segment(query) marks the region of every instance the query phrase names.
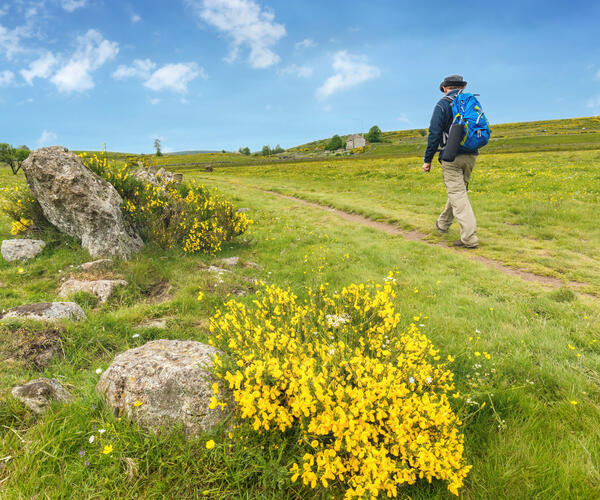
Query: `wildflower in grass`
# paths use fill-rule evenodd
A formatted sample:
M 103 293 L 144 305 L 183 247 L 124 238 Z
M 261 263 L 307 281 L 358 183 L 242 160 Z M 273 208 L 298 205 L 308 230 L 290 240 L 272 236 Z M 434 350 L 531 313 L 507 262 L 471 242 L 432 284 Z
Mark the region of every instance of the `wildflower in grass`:
M 142 401 L 138 400 L 133 403 L 133 406 L 137 408 L 138 407 L 142 406 L 144 403 Z
M 568 348 L 571 350 L 575 350 L 575 346 L 573 346 L 570 344 L 568 344 Z
M 100 434 L 102 434 L 106 432 L 106 430 L 102 428 L 100 430 L 99 428 L 97 432 Z
M 107 455 L 113 452 L 113 448 L 112 444 L 108 444 L 104 446 L 102 453 L 106 455 Z
M 204 293 L 202 291 L 198 291 L 197 299 L 198 301 L 202 301 L 204 297 Z
M 93 435 L 91 435 L 88 440 L 91 445 L 94 441 L 95 439 L 95 436 Z
M 101 368 L 97 368 L 95 371 L 96 374 L 101 374 L 103 370 Z
M 214 440 L 210 440 L 205 443 L 206 449 L 210 450 L 214 448 L 215 446 L 215 442 Z
M 570 403 L 573 405 L 577 405 L 578 403 L 579 402 L 575 400 L 571 400 Z
M 306 302 L 299 302 L 292 292 L 273 286 L 264 286 L 251 308 L 232 299 L 212 318 L 210 329 L 226 354 L 217 358 L 217 376 L 225 380 L 232 391 L 238 413 L 257 433 L 298 431 L 306 448 L 289 469 L 292 480 L 301 480 L 306 486 L 327 488 L 334 482 L 345 485 L 347 498 L 382 495 L 396 497 L 402 484 L 413 484 L 420 478 L 445 480 L 451 493 L 456 495 L 470 469 L 463 459 L 464 439 L 460 431 L 461 422 L 453 412 L 448 399 L 454 389 L 453 375 L 439 360 L 438 352 L 413 323 L 404 333 L 397 330 L 400 318 L 393 305 L 395 283 L 387 281 L 382 284 L 352 284 L 331 296 L 323 286 L 318 292 L 309 291 Z
M 23 268 L 19 268 L 18 271 L 19 274 L 23 274 L 25 272 Z

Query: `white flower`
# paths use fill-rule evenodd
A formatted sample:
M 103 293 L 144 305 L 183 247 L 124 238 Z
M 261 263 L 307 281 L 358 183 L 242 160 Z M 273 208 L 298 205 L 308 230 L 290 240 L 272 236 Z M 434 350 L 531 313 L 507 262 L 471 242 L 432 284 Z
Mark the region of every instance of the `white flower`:
M 413 384 L 415 383 L 415 379 L 412 377 L 409 378 L 409 383 Z
M 132 335 L 132 338 L 138 338 L 139 336 L 139 334 L 136 334 Z
M 478 329 L 475 329 L 475 333 L 479 334 L 482 332 Z
M 105 429 L 98 429 L 98 433 L 101 434 L 105 433 L 106 432 Z
M 429 385 L 432 381 L 431 377 L 427 377 L 426 380 L 426 381 Z
M 103 370 L 101 368 L 97 368 L 95 372 L 97 373 L 95 374 L 101 374 Z
M 94 442 L 95 438 L 94 434 L 93 436 L 92 434 L 89 438 L 89 442 L 90 444 Z

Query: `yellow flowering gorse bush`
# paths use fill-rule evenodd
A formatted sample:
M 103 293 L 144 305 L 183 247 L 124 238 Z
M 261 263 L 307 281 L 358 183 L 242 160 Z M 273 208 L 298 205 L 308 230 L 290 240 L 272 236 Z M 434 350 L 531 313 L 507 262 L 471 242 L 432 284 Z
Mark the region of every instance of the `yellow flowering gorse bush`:
M 299 479 L 312 488 L 337 485 L 346 488 L 346 498 L 377 497 L 380 493 L 395 498 L 399 486 L 413 483 L 420 478 L 445 480 L 451 492 L 457 495 L 470 468 L 463 460 L 463 436 L 460 431 L 461 423 L 450 406 L 447 394 L 454 389 L 452 373 L 442 363 L 431 342 L 412 324 L 404 333 L 396 333 L 400 318 L 393 305 L 395 279 L 391 276 L 382 284 L 351 285 L 331 295 L 324 286 L 317 292 L 310 291 L 308 300 L 301 304 L 292 292 L 273 286 L 264 286 L 252 308 L 231 300 L 211 320 L 211 330 L 223 350 L 229 353 L 216 359 L 217 376 L 225 380 L 232 391 L 240 418 L 247 420 L 257 432 L 284 432 L 292 428 L 299 429 L 306 452 L 289 467 L 292 481 Z M 211 407 L 225 405 L 214 397 Z
M 0 190 L 0 212 L 8 216 L 12 221 L 10 233 L 14 236 L 33 228 L 40 229 L 48 225 L 43 215 L 41 207 L 32 195 L 27 187 L 13 186 L 15 187 L 7 187 Z
M 82 159 L 89 168 L 109 182 L 115 187 L 123 199 L 122 209 L 124 213 L 140 232 L 143 238 L 152 241 L 165 248 L 180 246 L 188 253 L 200 252 L 213 253 L 219 251 L 223 243 L 245 232 L 251 222 L 245 213 L 238 212 L 230 202 L 221 198 L 216 191 L 210 191 L 203 186 L 194 182 L 178 184 L 164 181 L 159 186 L 136 179 L 132 176 L 134 162 L 118 165 L 110 163 L 104 156 L 81 154 Z

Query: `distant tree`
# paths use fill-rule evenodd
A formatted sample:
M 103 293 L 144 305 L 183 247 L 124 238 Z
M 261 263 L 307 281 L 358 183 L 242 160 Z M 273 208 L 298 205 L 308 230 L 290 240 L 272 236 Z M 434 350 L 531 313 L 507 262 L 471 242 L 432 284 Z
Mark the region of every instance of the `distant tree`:
M 421 129 L 417 132 L 422 136 L 428 135 L 427 134 L 427 133 L 426 129 Z
M 16 175 L 21 168 L 23 161 L 28 157 L 30 153 L 29 149 L 18 148 L 14 148 L 10 145 L 6 143 L 0 143 L 0 163 L 5 163 L 11 167 L 12 173 Z
M 16 148 L 17 149 L 21 149 L 26 151 L 30 151 L 30 148 L 28 146 L 24 145 L 21 145 Z
M 275 148 L 272 151 L 273 154 L 277 154 L 282 153 L 285 151 L 278 143 Z
M 226 152 L 226 150 L 223 149 L 222 152 L 224 155 Z
M 269 145 L 264 145 L 262 149 L 262 155 L 265 156 L 270 156 L 272 153 L 271 149 Z
M 377 125 L 375 125 L 371 127 L 369 131 L 366 135 L 366 140 L 371 143 L 380 142 L 382 141 L 382 133 L 380 129 Z
M 343 142 L 340 136 L 336 134 L 329 141 L 326 146 L 326 150 L 333 151 L 339 149 L 343 147 Z
M 156 156 L 160 157 L 161 156 L 163 155 L 161 149 L 161 143 L 160 139 L 156 138 L 154 141 L 154 148 L 156 151 Z
M 250 155 L 251 153 L 249 147 L 240 147 L 238 151 L 239 151 L 240 154 L 246 155 Z

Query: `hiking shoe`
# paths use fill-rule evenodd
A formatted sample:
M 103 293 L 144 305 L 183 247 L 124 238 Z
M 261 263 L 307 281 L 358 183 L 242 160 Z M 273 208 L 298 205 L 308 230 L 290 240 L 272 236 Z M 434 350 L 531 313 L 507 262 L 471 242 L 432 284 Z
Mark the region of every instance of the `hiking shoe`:
M 463 243 L 462 240 L 457 240 L 453 242 L 453 246 L 455 247 L 462 248 L 474 249 L 478 247 L 478 245 L 472 246 L 468 246 Z
M 444 230 L 440 228 L 437 221 L 436 221 L 435 225 L 437 230 L 439 233 L 444 233 L 442 234 L 448 233 L 448 229 Z

